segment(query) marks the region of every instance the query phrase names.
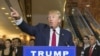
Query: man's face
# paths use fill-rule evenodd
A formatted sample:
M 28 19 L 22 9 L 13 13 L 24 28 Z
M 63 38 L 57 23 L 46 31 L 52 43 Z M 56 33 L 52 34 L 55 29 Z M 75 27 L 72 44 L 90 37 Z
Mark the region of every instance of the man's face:
M 58 14 L 54 13 L 49 13 L 48 18 L 49 26 L 55 28 L 58 26 L 61 21 L 61 19 L 60 19 Z
M 18 47 L 20 45 L 17 39 L 14 39 L 13 41 L 14 47 Z
M 89 39 L 85 37 L 84 36 L 83 40 L 85 44 L 89 43 Z
M 34 41 L 32 40 L 29 42 L 30 46 L 34 46 Z
M 96 40 L 94 36 L 92 36 L 90 38 L 89 37 L 90 45 L 94 45 L 96 42 Z

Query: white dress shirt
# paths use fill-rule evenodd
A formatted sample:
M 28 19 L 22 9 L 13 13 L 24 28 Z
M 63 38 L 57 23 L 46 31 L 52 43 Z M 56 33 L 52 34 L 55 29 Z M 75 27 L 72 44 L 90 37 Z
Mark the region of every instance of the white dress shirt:
M 95 43 L 92 47 L 92 52 L 95 48 L 96 44 Z
M 56 37 L 56 46 L 58 46 L 59 42 L 59 37 L 60 31 L 60 27 L 58 27 L 55 29 L 56 33 L 55 31 Z M 51 28 L 50 31 L 50 37 L 49 42 L 49 46 L 51 46 L 52 40 L 52 35 L 54 30 Z
M 21 24 L 23 20 L 21 16 L 21 18 L 17 20 L 15 20 L 16 25 L 20 25 Z
M 91 45 L 89 44 L 84 44 L 84 50 Z

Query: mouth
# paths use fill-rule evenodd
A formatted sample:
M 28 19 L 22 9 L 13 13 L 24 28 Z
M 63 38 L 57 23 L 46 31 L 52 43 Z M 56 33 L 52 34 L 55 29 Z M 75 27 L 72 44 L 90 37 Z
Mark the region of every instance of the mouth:
M 54 23 L 50 21 L 49 24 L 50 24 Z
M 49 25 L 52 26 L 53 24 L 53 22 L 49 22 Z

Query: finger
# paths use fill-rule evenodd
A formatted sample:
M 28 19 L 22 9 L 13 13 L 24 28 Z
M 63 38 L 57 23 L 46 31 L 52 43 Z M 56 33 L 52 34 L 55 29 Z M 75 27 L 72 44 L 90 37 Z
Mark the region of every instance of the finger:
M 12 12 L 11 11 L 11 16 L 16 13 Z
M 12 17 L 16 17 L 17 16 L 15 12 L 14 14 L 12 11 L 11 15 Z
M 14 8 L 10 7 L 10 8 L 13 12 L 17 12 L 16 11 Z

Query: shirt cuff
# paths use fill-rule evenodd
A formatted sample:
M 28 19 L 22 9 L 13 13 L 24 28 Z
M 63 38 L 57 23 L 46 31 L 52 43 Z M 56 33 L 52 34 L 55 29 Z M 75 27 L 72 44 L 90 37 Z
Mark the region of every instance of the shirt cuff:
M 15 20 L 16 25 L 20 25 L 21 24 L 23 20 L 21 16 L 21 18 L 17 20 Z

